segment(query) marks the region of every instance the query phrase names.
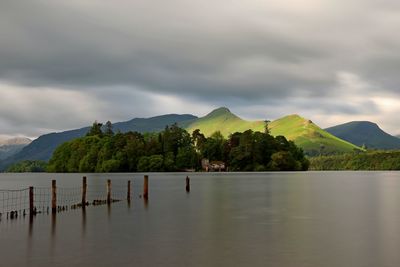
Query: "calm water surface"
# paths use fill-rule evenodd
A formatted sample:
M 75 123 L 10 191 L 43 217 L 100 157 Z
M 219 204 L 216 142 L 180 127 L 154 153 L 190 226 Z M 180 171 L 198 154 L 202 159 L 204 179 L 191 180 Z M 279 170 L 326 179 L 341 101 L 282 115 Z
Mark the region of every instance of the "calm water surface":
M 110 206 L 87 207 L 85 214 L 82 210 L 74 210 L 54 215 L 38 215 L 30 224 L 28 218 L 0 221 L 0 266 L 250 266 L 289 266 L 293 267 L 312 266 L 359 267 L 400 266 L 400 172 L 308 172 L 303 173 L 263 173 L 191 174 L 191 193 L 185 193 L 185 174 L 150 174 L 150 198 L 147 204 L 139 197 L 143 181 L 142 174 L 87 175 L 89 186 L 103 185 L 108 177 L 115 183 L 125 184 L 128 179 L 134 180 L 133 199 L 130 206 L 124 201 Z M 0 174 L 0 188 L 5 189 L 31 186 L 49 186 L 51 178 L 56 178 L 58 186 L 72 187 L 81 185 L 82 174 Z

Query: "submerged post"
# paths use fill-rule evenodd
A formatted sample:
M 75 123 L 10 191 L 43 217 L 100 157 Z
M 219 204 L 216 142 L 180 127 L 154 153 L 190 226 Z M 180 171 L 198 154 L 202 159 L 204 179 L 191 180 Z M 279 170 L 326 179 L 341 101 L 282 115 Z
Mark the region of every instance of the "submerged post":
M 111 204 L 111 181 L 109 178 L 107 181 L 107 204 Z
M 56 213 L 57 211 L 57 199 L 56 184 L 56 180 L 52 180 L 52 199 L 51 203 L 52 207 L 52 213 Z
M 190 192 L 190 179 L 187 175 L 186 180 L 186 192 Z
M 149 178 L 148 175 L 145 175 L 144 178 L 143 194 L 143 198 L 146 199 L 148 199 L 148 182 Z
M 30 216 L 34 215 L 34 189 L 31 185 L 31 187 L 29 187 L 29 214 Z
M 82 208 L 85 208 L 86 206 L 86 204 L 87 200 L 86 202 L 87 186 L 87 178 L 85 175 L 82 180 L 82 200 L 81 205 L 82 203 Z
M 130 202 L 131 198 L 131 182 L 132 181 L 128 180 L 127 189 L 127 201 Z

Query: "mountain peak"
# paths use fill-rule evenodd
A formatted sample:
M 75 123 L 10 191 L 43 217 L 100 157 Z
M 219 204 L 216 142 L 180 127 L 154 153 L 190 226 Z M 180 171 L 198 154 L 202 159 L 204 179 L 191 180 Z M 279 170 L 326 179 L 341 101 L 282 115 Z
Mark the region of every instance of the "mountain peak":
M 217 108 L 212 111 L 205 116 L 207 117 L 219 116 L 223 115 L 232 114 L 230 110 L 226 107 L 219 107 L 221 108 Z
M 21 137 L 13 137 L 15 138 L 4 139 L 0 140 L 0 146 L 3 145 L 26 145 L 32 142 L 31 141 L 29 138 Z

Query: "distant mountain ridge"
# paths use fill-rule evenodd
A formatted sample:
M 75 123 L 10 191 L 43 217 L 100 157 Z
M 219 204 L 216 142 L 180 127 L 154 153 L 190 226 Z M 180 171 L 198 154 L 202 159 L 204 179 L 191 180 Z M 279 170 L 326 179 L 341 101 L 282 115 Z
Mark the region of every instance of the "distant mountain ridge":
M 380 149 L 400 149 L 400 139 L 385 132 L 375 123 L 367 121 L 354 121 L 350 122 L 324 129 L 328 132 L 342 139 L 352 143 L 359 146 L 364 146 L 364 144 L 367 148 Z
M 369 143 L 364 140 L 367 130 L 373 128 L 372 133 L 383 135 L 387 138 L 391 137 L 391 143 L 386 143 L 385 148 L 400 148 L 400 139 L 389 135 L 385 133 L 375 124 L 368 123 L 366 128 L 361 128 L 353 140 L 346 135 L 342 135 L 344 129 L 352 129 L 352 127 L 342 127 L 336 126 L 324 130 L 310 120 L 294 114 L 273 121 L 269 123 L 269 127 L 271 134 L 275 136 L 282 135 L 288 139 L 293 141 L 304 150 L 306 154 L 311 155 L 342 153 L 351 152 L 355 150 L 363 150 L 358 146 L 366 145 L 371 147 L 374 143 Z M 226 137 L 235 132 L 242 132 L 250 129 L 254 131 L 264 131 L 266 122 L 261 120 L 255 121 L 247 121 L 234 114 L 228 108 L 222 107 L 214 110 L 205 116 L 199 118 L 193 115 L 187 114 L 180 115 L 176 114 L 171 114 L 147 118 L 137 118 L 127 121 L 114 123 L 113 128 L 115 132 L 119 131 L 123 132 L 136 131 L 143 133 L 148 132 L 157 132 L 163 130 L 166 125 L 176 124 L 190 132 L 196 129 L 200 129 L 207 137 L 216 131 L 219 131 Z M 19 152 L 12 156 L 0 161 L 0 170 L 13 163 L 23 160 L 49 160 L 57 146 L 65 142 L 85 135 L 91 127 L 83 127 L 83 128 L 56 133 L 44 134 L 25 147 Z M 342 128 L 342 132 L 337 130 Z M 379 147 L 383 148 L 382 143 Z M 361 125 L 365 125 L 364 121 Z
M 70 140 L 84 136 L 89 131 L 90 127 L 83 127 L 83 128 L 56 133 L 45 134 L 41 136 L 17 153 L 7 158 L 0 162 L 0 170 L 4 170 L 8 166 L 16 162 L 24 160 L 41 160 L 48 161 L 51 157 L 55 149 L 61 144 Z M 147 132 L 155 132 L 163 130 L 166 125 L 170 125 L 175 123 L 179 123 L 184 121 L 196 119 L 198 117 L 188 114 L 179 115 L 177 114 L 169 114 L 148 118 L 137 118 L 124 122 L 118 122 L 112 125 L 115 132 L 119 131 L 123 132 L 136 131 L 144 133 Z
M 26 146 L 32 142 L 29 138 L 20 137 L 16 137 L 14 138 L 4 138 L 0 140 L 0 160 L 2 160 L 14 155 L 20 151 Z
M 28 138 L 24 137 L 15 137 L 11 138 L 5 138 L 0 140 L 0 146 L 9 145 L 26 145 L 32 142 L 33 141 Z

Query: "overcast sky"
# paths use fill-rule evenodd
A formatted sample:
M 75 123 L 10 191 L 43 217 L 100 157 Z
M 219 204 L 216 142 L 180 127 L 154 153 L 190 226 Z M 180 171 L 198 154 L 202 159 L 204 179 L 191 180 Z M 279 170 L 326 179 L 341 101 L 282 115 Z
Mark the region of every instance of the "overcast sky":
M 138 0 L 114 1 L 94 0 L 45 1 L 1 0 L 0 6 L 0 135 L 20 135 L 34 137 L 44 133 L 85 126 L 94 121 L 119 121 L 168 113 L 189 113 L 202 116 L 216 107 L 224 106 L 245 119 L 275 119 L 288 114 L 297 113 L 312 120 L 321 126 L 326 127 L 354 120 L 368 120 L 376 122 L 385 130 L 393 134 L 399 133 L 400 95 L 400 0 L 293 0 L 289 1 L 241 0 Z

